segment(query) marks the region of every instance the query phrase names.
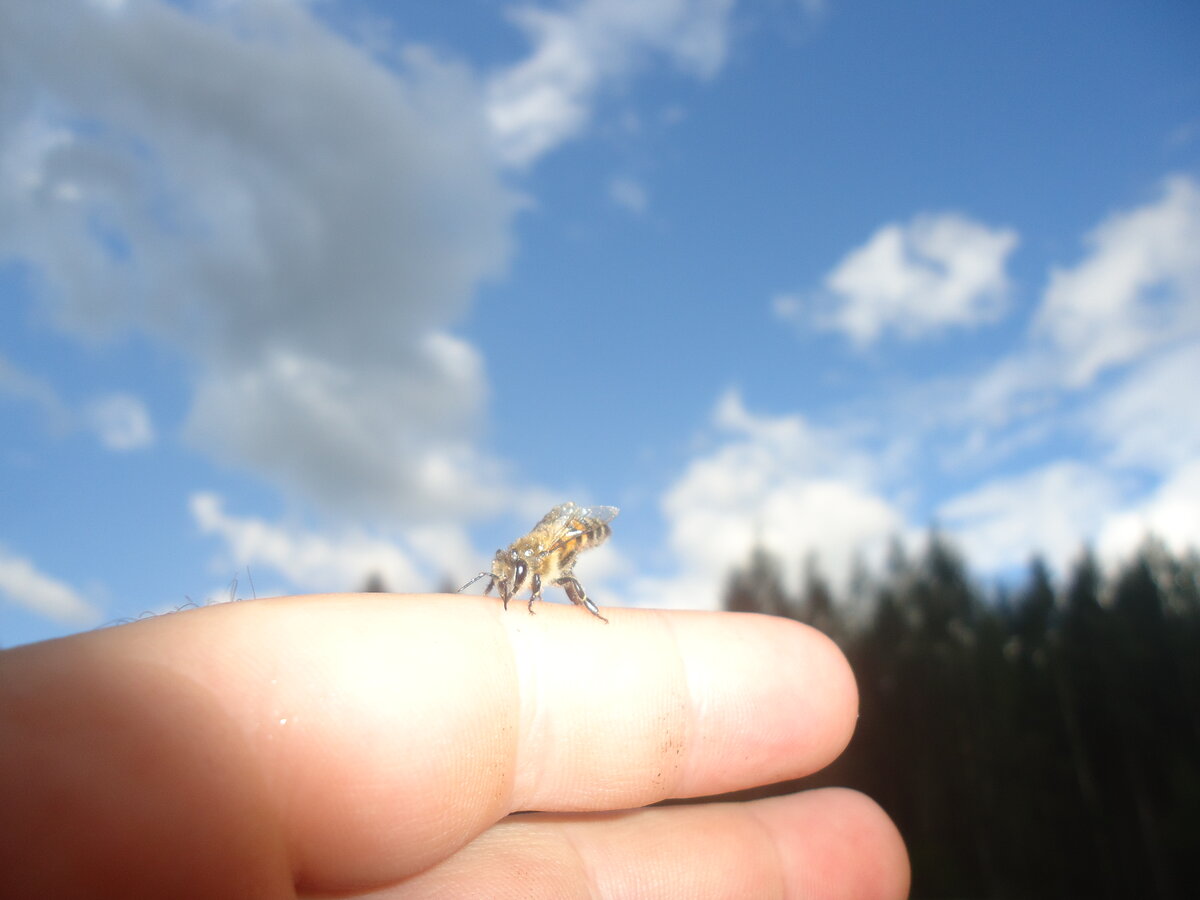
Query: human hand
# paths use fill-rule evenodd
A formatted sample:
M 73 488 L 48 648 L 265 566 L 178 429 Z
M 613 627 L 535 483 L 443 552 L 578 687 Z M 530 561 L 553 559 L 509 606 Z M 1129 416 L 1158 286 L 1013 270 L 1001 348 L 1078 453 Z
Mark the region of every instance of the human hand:
M 757 801 L 637 809 L 665 798 L 704 796 L 793 778 L 815 771 L 836 757 L 851 736 L 857 713 L 856 684 L 842 655 L 826 637 L 796 622 L 755 615 L 610 609 L 608 627 L 572 607 L 544 604 L 535 617 L 479 597 L 369 594 L 279 598 L 218 605 L 0 652 L 0 895 L 28 897 L 284 897 L 325 895 L 387 897 L 902 897 L 910 876 L 903 842 L 883 811 L 861 794 L 834 788 Z

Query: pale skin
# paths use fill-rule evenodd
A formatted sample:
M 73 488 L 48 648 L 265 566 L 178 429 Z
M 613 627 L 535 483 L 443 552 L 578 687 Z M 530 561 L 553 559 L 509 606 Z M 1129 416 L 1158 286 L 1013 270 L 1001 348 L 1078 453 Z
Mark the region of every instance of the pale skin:
M 902 839 L 874 802 L 852 791 L 830 788 L 759 801 L 639 809 L 662 799 L 704 796 L 793 778 L 818 770 L 841 753 L 858 714 L 855 681 L 841 653 L 821 634 L 795 622 L 745 614 L 606 609 L 608 627 L 578 608 L 546 603 L 536 616 L 479 596 L 374 594 L 292 597 L 217 605 L 0 652 L 0 896 L 76 897 L 713 897 L 896 898 L 906 896 L 910 874 Z

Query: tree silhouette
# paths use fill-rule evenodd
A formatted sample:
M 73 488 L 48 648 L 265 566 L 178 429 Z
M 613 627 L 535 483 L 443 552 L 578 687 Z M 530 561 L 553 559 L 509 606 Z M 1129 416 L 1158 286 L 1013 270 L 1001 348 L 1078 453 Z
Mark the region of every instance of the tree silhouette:
M 1140 554 L 1106 581 L 1092 551 L 1084 550 L 1058 592 L 1044 561 L 1035 556 L 1022 583 L 986 588 L 971 577 L 965 560 L 943 536 L 932 530 L 920 556 L 911 560 L 898 540 L 893 543 L 882 577 L 872 578 L 860 564 L 851 582 L 852 602 L 834 597 L 814 555 L 807 556 L 798 596 L 787 596 L 779 562 L 760 546 L 730 578 L 726 606 L 731 609 L 790 615 L 824 630 L 841 643 L 857 675 L 860 693 L 859 729 L 844 755 L 829 770 L 776 788 L 776 792 L 829 783 L 859 788 L 880 802 L 903 832 L 914 864 L 913 897 L 1178 897 L 1199 882 L 1193 857 L 1200 844 L 1200 556 L 1173 556 L 1160 542 L 1148 541 Z M 867 600 L 869 615 L 847 616 L 844 611 Z
M 763 546 L 756 546 L 751 552 L 749 560 L 743 568 L 735 569 L 729 580 L 726 607 L 732 610 L 761 612 L 773 615 L 788 615 L 792 609 L 784 591 L 779 563 Z

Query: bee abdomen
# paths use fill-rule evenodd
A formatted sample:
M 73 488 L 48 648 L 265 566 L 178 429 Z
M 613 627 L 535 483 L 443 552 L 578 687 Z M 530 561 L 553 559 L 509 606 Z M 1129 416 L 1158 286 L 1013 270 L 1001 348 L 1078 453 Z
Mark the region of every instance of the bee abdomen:
M 583 535 L 585 546 L 595 546 L 601 543 L 609 537 L 611 533 L 610 525 L 604 524 Z
M 581 532 L 563 544 L 568 554 L 573 556 L 584 550 L 597 546 L 605 541 L 612 531 L 608 525 L 601 525 L 591 530 Z

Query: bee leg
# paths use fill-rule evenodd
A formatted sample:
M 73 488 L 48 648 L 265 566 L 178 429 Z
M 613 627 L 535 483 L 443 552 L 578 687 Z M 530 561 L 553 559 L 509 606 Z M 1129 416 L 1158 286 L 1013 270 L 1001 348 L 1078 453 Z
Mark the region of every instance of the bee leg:
M 461 593 L 474 583 L 485 577 L 489 578 L 488 583 L 484 590 L 483 594 L 486 596 L 492 589 L 495 579 L 491 573 L 485 571 L 480 573 L 458 589 L 457 593 Z
M 608 620 L 600 614 L 598 607 L 586 594 L 580 582 L 573 576 L 564 576 L 555 583 L 562 587 L 573 604 L 585 607 L 595 616 L 608 624 Z
M 540 574 L 534 573 L 532 580 L 531 594 L 528 606 L 529 614 L 534 614 L 533 605 L 534 600 L 541 600 L 542 583 Z

